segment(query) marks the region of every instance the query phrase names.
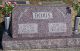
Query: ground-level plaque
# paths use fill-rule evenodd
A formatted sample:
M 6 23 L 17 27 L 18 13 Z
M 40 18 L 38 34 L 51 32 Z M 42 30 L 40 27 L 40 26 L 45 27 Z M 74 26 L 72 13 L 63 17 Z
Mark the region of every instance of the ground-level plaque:
M 50 37 L 54 36 L 52 37 L 59 36 L 71 36 L 72 34 L 71 19 L 71 14 L 66 14 L 66 6 L 59 7 L 55 6 L 17 6 L 16 8 L 18 9 L 14 10 L 13 16 L 12 19 L 12 23 L 13 27 L 12 25 L 13 31 L 13 38 L 22 38 L 20 39 L 26 38 L 24 39 L 29 38 L 37 38 L 46 37 Z

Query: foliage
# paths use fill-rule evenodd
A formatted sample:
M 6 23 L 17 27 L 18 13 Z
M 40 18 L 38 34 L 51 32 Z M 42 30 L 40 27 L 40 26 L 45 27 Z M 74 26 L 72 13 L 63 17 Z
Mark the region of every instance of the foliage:
M 0 16 L 5 15 L 5 16 L 9 16 L 11 14 L 14 7 L 14 4 L 16 4 L 16 3 L 12 4 L 11 2 L 6 3 L 6 1 L 4 5 L 1 5 L 0 12 L 1 10 L 1 12 Z
M 2 0 L 0 0 L 0 6 L 2 4 Z
M 76 12 L 77 10 L 77 16 L 80 16 L 80 7 L 78 3 L 77 4 L 73 3 L 73 8 Z
M 73 8 L 74 10 L 78 10 L 79 5 L 74 3 L 73 4 Z

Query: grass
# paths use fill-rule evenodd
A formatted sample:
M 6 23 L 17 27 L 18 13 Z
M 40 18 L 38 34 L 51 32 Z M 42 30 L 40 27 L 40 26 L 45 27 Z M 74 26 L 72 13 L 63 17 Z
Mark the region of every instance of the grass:
M 71 7 L 72 12 L 71 15 L 72 20 L 71 18 L 72 24 L 72 28 L 74 28 L 74 25 L 75 17 L 77 14 L 76 15 L 77 12 L 72 8 L 74 7 Z
M 47 49 L 30 49 L 18 50 L 5 50 L 8 51 L 80 51 L 80 50 L 79 46 L 78 48 L 59 48 Z

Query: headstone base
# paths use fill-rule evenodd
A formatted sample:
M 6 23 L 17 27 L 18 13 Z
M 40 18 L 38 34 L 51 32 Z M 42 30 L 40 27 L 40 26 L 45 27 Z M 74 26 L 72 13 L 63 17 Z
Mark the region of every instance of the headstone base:
M 80 38 L 60 38 L 62 39 L 58 38 L 60 39 L 56 38 L 58 39 L 47 39 L 33 40 L 21 40 L 15 41 L 17 40 L 7 41 L 3 41 L 3 45 L 4 49 L 9 50 L 17 50 L 30 49 L 46 49 L 57 48 L 61 48 L 74 47 L 80 47 Z

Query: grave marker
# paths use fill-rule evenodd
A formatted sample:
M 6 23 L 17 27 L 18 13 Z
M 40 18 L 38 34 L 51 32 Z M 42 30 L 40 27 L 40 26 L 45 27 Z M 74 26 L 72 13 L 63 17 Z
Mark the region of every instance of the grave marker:
M 12 23 L 13 27 L 12 25 L 13 31 L 13 37 L 16 38 L 22 37 L 23 38 L 28 38 L 43 37 L 47 37 L 54 36 L 52 37 L 59 36 L 71 36 L 72 34 L 71 19 L 71 15 L 70 14 L 66 14 L 66 6 L 59 7 L 55 6 L 19 6 L 19 8 L 18 6 L 16 10 L 14 10 L 12 21 Z

